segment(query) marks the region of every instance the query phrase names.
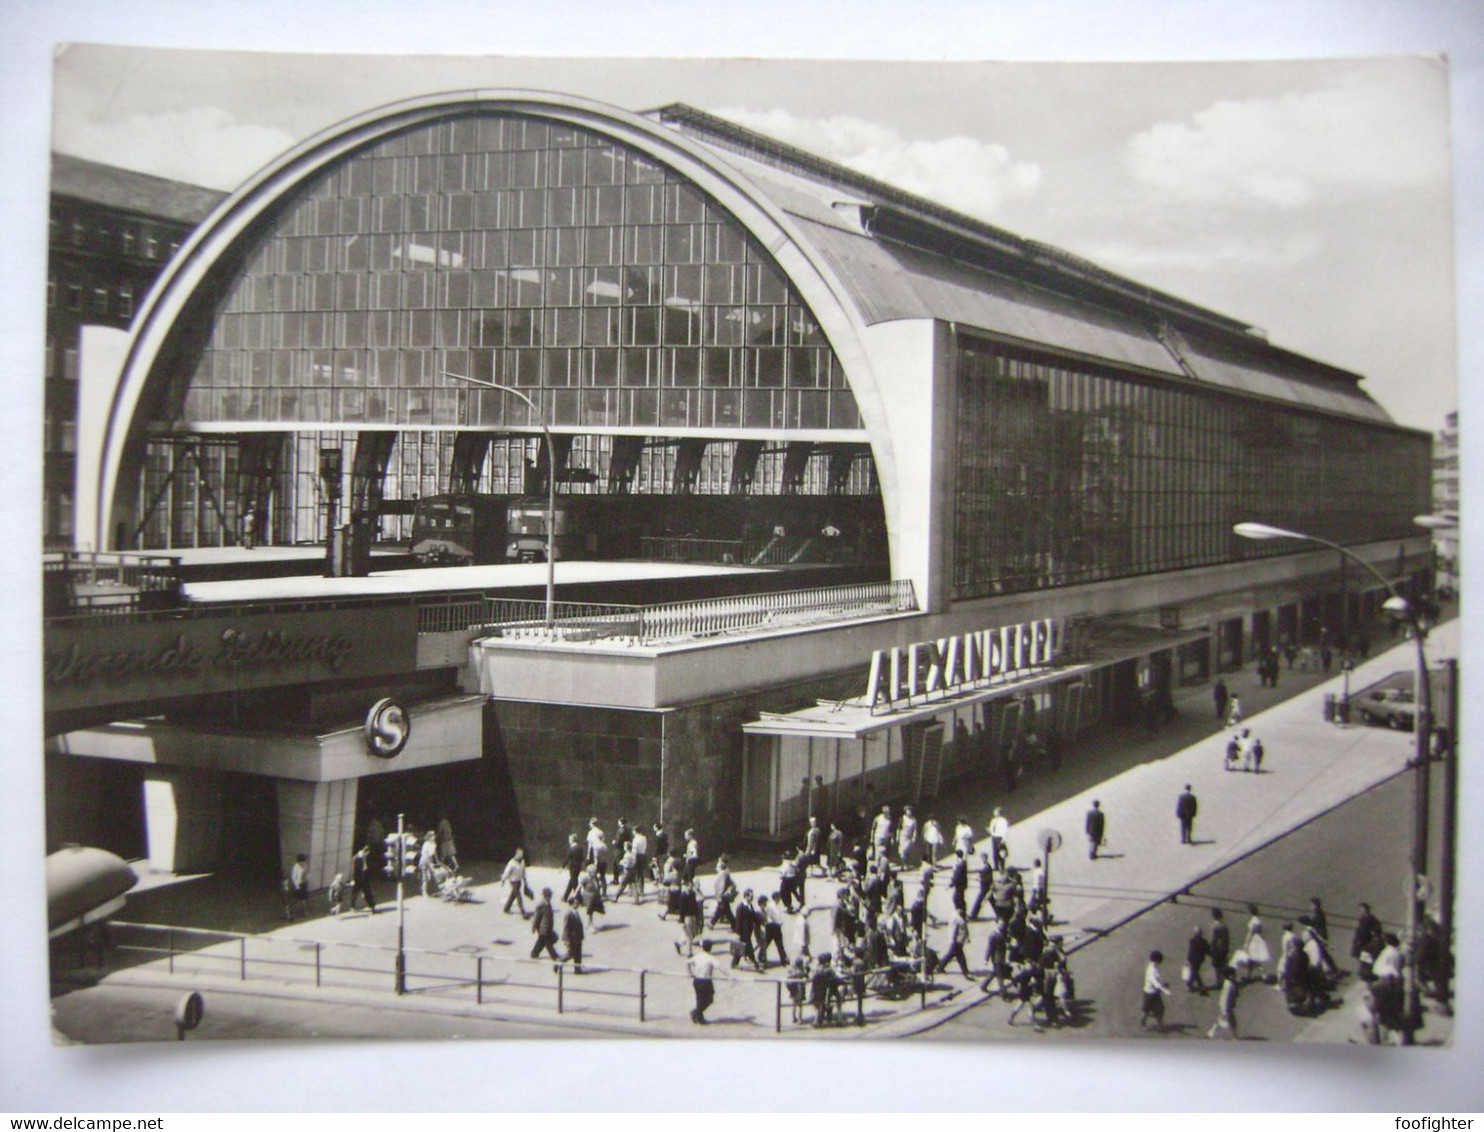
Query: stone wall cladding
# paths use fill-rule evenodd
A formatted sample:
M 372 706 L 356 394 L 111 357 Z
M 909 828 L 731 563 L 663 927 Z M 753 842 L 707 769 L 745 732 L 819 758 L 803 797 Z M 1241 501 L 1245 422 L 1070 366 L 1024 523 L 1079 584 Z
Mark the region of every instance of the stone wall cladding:
M 666 710 L 647 711 L 495 700 L 491 707 L 496 723 L 487 734 L 486 758 L 502 759 L 508 769 L 518 813 L 501 825 L 520 830 L 529 858 L 546 865 L 562 860 L 568 833 L 583 833 L 594 815 L 610 836 L 620 816 L 649 828 L 662 817 L 674 845 L 688 826 L 696 830 L 706 862 L 736 845 L 740 832 L 743 744 L 742 724 L 758 718 L 760 711 L 785 712 L 857 690 L 861 675 L 852 671 L 701 702 Z

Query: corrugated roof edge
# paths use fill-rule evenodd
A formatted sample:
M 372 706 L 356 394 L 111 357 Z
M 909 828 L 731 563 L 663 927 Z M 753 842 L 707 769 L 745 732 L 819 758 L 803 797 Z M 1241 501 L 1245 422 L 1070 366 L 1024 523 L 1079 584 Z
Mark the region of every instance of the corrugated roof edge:
M 1005 254 L 1064 269 L 1074 275 L 1132 292 L 1132 296 L 1175 306 L 1194 316 L 1212 320 L 1236 332 L 1251 333 L 1253 328 L 1246 323 L 1138 283 L 1055 246 L 1034 241 L 850 169 L 809 152 L 680 102 L 641 112 L 662 122 L 694 130 L 722 148 L 777 165 L 796 173 L 873 197 L 876 206 L 893 206 L 914 219 L 932 221 L 938 225 L 989 244 Z
M 1074 287 L 1097 289 L 1134 303 L 1186 317 L 1256 356 L 1295 365 L 1311 380 L 1336 381 L 1358 388 L 1363 376 L 1272 344 L 1260 329 L 1119 275 L 1065 250 L 1020 236 L 849 169 L 811 153 L 683 103 L 673 103 L 641 113 L 691 134 L 716 148 L 770 164 L 808 180 L 820 181 L 873 198 L 877 208 L 894 215 L 900 223 L 872 225 L 899 229 L 886 237 L 915 242 L 904 228 L 934 229 L 950 238 L 967 239 L 1009 259 L 1019 260 L 1033 271 L 1059 275 Z
M 145 216 L 191 224 L 200 223 L 228 194 L 222 191 L 134 171 L 54 151 L 52 157 L 50 192 L 54 195 L 66 196 L 99 205 L 125 210 Z

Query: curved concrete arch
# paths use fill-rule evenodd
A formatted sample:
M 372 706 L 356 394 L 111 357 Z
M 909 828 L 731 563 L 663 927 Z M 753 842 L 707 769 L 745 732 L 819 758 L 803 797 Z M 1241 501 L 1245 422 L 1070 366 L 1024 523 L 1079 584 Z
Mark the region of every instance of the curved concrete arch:
M 674 169 L 727 209 L 776 261 L 820 323 L 845 372 L 874 452 L 889 532 L 896 529 L 903 508 L 892 428 L 866 343 L 867 328 L 844 285 L 788 216 L 738 170 L 687 137 L 646 117 L 583 98 L 540 91 L 479 89 L 432 94 L 383 106 L 345 120 L 305 140 L 257 172 L 219 206 L 185 242 L 146 300 L 129 341 L 108 411 L 97 472 L 95 546 L 108 546 L 122 469 L 129 452 L 142 443 L 149 393 L 170 376 L 157 371 L 176 325 L 203 284 L 261 220 L 306 181 L 356 151 L 403 130 L 470 112 L 507 112 L 558 121 L 610 137 Z M 894 565 L 899 540 L 892 539 Z

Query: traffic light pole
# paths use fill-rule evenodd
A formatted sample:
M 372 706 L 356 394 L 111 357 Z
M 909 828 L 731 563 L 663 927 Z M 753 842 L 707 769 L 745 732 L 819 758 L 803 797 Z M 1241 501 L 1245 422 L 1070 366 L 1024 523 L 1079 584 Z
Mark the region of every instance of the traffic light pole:
M 1442 853 L 1439 900 L 1441 949 L 1438 994 L 1441 1014 L 1452 1016 L 1451 993 L 1451 979 L 1453 959 L 1453 907 L 1455 899 L 1458 771 L 1458 708 L 1459 696 L 1457 659 L 1449 658 L 1444 663 L 1447 675 L 1448 696 L 1446 722 L 1446 740 L 1442 754 L 1444 782 L 1442 824 Z
M 397 951 L 395 963 L 395 992 L 399 995 L 406 994 L 405 916 L 404 895 L 404 884 L 406 868 L 406 847 L 404 827 L 404 815 L 399 813 L 398 819 L 397 886 Z

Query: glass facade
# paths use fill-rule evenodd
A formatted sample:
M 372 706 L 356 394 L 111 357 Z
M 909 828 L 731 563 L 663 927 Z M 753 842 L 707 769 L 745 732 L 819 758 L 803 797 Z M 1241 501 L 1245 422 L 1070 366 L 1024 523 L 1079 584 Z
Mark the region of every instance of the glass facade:
M 1247 542 L 1232 535 L 1232 524 L 1250 519 L 1288 527 L 1337 542 L 1358 543 L 1416 535 L 1411 517 L 1427 509 L 1428 445 L 1426 438 L 1342 419 L 1218 397 L 1207 391 L 1148 383 L 1088 371 L 1087 367 L 959 336 L 957 354 L 957 473 L 954 491 L 953 598 L 960 600 L 1213 564 L 1293 551 L 1293 544 Z
M 530 116 L 468 115 L 403 132 L 339 163 L 283 201 L 272 228 L 251 246 L 238 273 L 221 283 L 209 342 L 191 373 L 184 404 L 185 419 L 203 423 L 261 422 L 477 428 L 528 427 L 537 419 L 516 397 L 447 381 L 444 370 L 531 391 L 556 427 L 855 430 L 862 426 L 843 372 L 821 329 L 773 261 L 731 216 L 676 172 L 603 136 Z

